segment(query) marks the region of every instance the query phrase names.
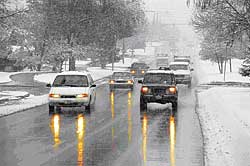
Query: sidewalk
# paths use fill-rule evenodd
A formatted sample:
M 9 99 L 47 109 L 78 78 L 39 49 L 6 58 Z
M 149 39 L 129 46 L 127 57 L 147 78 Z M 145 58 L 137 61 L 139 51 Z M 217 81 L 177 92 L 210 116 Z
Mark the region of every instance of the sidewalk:
M 196 89 L 196 97 L 197 101 L 196 109 L 200 122 L 202 130 L 204 147 L 204 156 L 205 166 L 218 166 L 225 165 L 229 166 L 246 165 L 250 164 L 250 151 L 248 147 L 250 146 L 250 114 L 249 110 L 250 106 L 249 99 L 250 101 L 250 82 L 249 77 L 243 77 L 237 72 L 242 60 L 233 59 L 233 73 L 227 72 L 226 75 L 226 82 L 223 81 L 223 74 L 219 74 L 216 64 L 206 61 L 200 61 L 196 67 L 199 85 Z

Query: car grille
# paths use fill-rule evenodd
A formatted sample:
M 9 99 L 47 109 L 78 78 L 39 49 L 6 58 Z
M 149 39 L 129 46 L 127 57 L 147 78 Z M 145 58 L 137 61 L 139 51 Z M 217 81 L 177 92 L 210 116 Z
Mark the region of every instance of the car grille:
M 61 95 L 61 98 L 76 98 L 76 96 L 74 95 Z
M 186 76 L 184 75 L 175 75 L 176 78 L 184 78 Z
M 127 81 L 123 80 L 117 80 L 114 82 L 119 83 L 127 83 Z

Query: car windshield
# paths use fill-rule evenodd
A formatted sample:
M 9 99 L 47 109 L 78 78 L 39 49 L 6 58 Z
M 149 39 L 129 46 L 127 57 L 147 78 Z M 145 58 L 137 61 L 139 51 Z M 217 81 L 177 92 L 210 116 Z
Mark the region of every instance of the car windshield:
M 149 73 L 151 74 L 146 74 L 144 77 L 144 78 L 143 82 L 146 83 L 161 84 L 172 84 L 173 80 L 173 76 L 171 74 L 159 73 Z
M 52 86 L 57 87 L 62 87 L 66 86 L 75 87 L 88 87 L 88 81 L 87 76 L 81 75 L 60 75 L 56 77 L 54 81 Z
M 173 70 L 188 70 L 188 66 L 183 64 L 177 64 L 179 65 L 176 64 L 174 65 L 170 65 L 170 69 Z
M 126 72 L 115 72 L 114 74 L 113 72 L 113 77 L 116 78 L 126 78 L 131 76 L 130 73 Z
M 134 65 L 133 63 L 131 67 L 134 68 L 147 68 L 147 64 L 143 63 L 134 63 Z
M 190 60 L 188 59 L 176 59 L 173 61 L 178 62 L 186 62 L 190 63 Z

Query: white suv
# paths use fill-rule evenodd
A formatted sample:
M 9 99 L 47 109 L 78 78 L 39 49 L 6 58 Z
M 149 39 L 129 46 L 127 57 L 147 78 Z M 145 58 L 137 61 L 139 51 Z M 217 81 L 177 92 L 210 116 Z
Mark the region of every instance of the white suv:
M 64 72 L 57 75 L 54 80 L 52 85 L 48 83 L 47 87 L 51 87 L 49 94 L 49 113 L 54 112 L 55 108 L 59 112 L 61 107 L 78 107 L 85 106 L 86 111 L 90 111 L 92 105 L 93 106 L 94 105 L 96 96 L 96 92 L 95 88 L 96 86 L 90 74 L 85 72 L 78 72 L 73 71 L 69 72 Z

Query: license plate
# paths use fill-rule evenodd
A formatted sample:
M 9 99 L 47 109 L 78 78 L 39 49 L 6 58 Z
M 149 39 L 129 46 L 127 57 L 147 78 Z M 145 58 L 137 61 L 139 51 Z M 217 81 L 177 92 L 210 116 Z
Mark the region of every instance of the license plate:
M 71 102 L 69 99 L 68 101 L 64 101 L 65 104 L 70 104 Z
M 162 99 L 162 96 L 159 96 L 159 95 L 155 97 L 157 100 Z

